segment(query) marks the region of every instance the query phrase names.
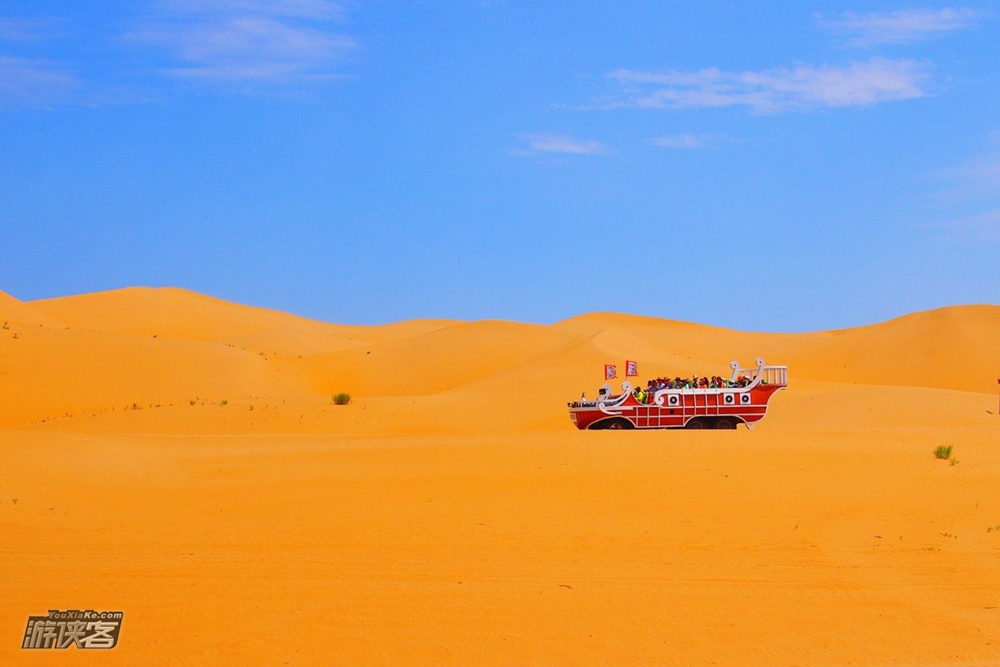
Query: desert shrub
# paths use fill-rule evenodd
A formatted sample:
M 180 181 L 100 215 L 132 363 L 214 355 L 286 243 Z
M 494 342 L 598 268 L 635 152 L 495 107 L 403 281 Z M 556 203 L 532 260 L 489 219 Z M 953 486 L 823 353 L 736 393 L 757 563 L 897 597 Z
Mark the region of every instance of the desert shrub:
M 951 445 L 946 446 L 942 445 L 934 449 L 934 454 L 936 458 L 941 459 L 949 459 L 951 456 L 953 448 Z
M 339 405 L 346 405 L 350 403 L 352 396 L 348 393 L 338 393 L 330 397 L 334 404 Z

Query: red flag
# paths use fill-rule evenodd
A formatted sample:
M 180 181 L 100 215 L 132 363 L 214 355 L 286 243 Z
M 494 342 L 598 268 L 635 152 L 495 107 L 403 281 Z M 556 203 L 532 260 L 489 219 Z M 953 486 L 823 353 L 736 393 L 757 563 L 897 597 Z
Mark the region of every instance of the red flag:
M 626 376 L 631 377 L 638 376 L 637 362 L 633 361 L 626 361 Z
M 605 379 L 608 380 L 614 379 L 617 377 L 617 373 L 616 366 L 611 364 L 605 364 Z

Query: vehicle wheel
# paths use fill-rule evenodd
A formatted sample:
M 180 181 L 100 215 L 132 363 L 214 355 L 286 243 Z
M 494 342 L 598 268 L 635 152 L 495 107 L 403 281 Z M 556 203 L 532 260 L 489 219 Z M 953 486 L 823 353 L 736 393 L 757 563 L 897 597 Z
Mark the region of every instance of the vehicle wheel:
M 707 428 L 705 422 L 700 419 L 692 419 L 686 423 L 685 428 L 695 430 L 703 430 Z
M 733 419 L 727 418 L 719 418 L 716 423 L 716 429 L 731 430 L 736 429 L 736 425 Z

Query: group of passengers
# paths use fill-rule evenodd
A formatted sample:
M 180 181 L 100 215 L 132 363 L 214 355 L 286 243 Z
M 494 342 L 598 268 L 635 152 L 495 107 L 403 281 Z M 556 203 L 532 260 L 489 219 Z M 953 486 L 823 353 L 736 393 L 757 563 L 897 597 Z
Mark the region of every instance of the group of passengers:
M 751 379 L 741 374 L 735 381 L 725 379 L 720 376 L 702 377 L 695 375 L 690 378 L 677 377 L 670 379 L 662 377 L 653 379 L 648 381 L 645 390 L 637 386 L 633 393 L 637 401 L 644 404 L 649 403 L 656 392 L 666 389 L 705 389 L 738 388 L 749 386 Z

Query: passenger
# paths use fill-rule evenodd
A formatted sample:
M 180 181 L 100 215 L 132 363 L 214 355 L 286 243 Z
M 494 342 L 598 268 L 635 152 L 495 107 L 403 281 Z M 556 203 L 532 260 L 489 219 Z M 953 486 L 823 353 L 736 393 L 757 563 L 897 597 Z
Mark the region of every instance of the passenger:
M 658 392 L 669 389 L 673 390 L 682 389 L 710 389 L 745 388 L 753 382 L 751 378 L 740 373 L 735 379 L 724 378 L 720 376 L 700 376 L 695 374 L 688 378 L 677 376 L 673 378 L 659 377 L 648 380 L 644 388 L 637 388 L 634 393 L 639 401 L 640 394 L 646 403 L 652 402 L 653 395 Z

